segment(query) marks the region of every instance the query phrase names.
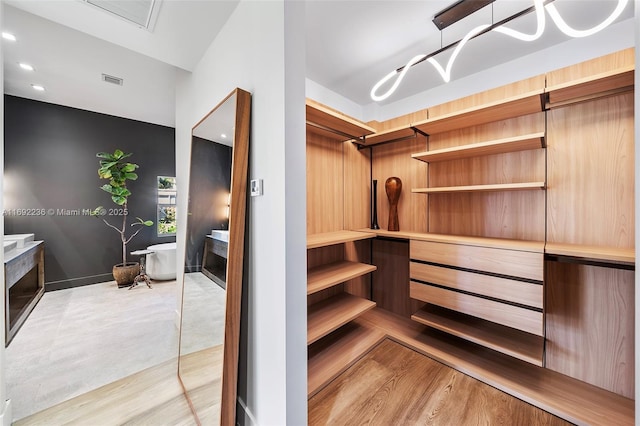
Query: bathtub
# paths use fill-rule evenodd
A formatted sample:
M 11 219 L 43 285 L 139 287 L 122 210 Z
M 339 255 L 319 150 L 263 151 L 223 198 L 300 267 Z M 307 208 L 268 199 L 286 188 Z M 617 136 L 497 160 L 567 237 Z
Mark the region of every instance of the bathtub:
M 171 280 L 176 279 L 176 242 L 152 245 L 147 247 L 147 249 L 155 252 L 146 256 L 146 272 L 151 279 L 156 280 Z

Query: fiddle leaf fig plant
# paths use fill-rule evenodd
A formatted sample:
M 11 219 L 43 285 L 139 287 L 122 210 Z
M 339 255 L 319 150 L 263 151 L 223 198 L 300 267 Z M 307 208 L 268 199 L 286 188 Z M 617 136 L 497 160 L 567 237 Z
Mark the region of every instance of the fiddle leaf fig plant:
M 95 155 L 102 160 L 99 161 L 98 175 L 102 179 L 106 179 L 110 183 L 102 185 L 101 189 L 110 194 L 113 202 L 123 208 L 113 210 L 116 214 L 122 216 L 122 224 L 120 228 L 117 227 L 108 222 L 103 216 L 107 215 L 107 210 L 103 206 L 99 206 L 91 212 L 92 216 L 100 217 L 106 225 L 119 233 L 122 244 L 122 264 L 126 266 L 126 246 L 141 230 L 143 226 L 149 227 L 153 225 L 153 221 L 149 220 L 144 220 L 138 217 L 130 226 L 139 228 L 127 237 L 128 196 L 131 196 L 131 192 L 127 187 L 127 181 L 137 180 L 138 176 L 134 171 L 139 167 L 137 164 L 126 161 L 133 153 L 124 153 L 121 149 L 117 149 L 112 153 L 100 152 Z

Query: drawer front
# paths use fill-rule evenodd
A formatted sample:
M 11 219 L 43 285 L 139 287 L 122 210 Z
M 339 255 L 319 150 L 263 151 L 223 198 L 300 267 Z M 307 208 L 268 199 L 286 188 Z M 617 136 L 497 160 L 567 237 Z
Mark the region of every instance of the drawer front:
M 410 257 L 413 259 L 486 272 L 541 281 L 543 280 L 543 253 L 537 253 L 513 250 L 433 242 L 410 240 Z
M 410 278 L 447 287 L 507 301 L 541 309 L 543 308 L 543 289 L 542 285 L 486 275 L 415 262 L 410 262 Z
M 226 242 L 222 242 L 214 239 L 213 242 L 213 247 L 212 252 L 215 254 L 224 258 L 227 258 L 228 254 L 228 245 Z
M 410 281 L 410 297 L 490 321 L 520 330 L 543 337 L 543 313 L 502 303 L 437 287 Z

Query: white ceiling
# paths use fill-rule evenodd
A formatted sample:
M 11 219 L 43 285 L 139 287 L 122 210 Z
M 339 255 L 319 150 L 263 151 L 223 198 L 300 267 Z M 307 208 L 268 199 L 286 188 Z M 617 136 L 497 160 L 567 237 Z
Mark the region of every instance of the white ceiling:
M 191 71 L 240 1 L 202 0 L 163 0 L 153 32 L 146 31 L 79 0 L 1 0 L 5 3 L 3 29 L 13 31 L 19 40 L 14 43 L 4 42 L 5 93 L 174 127 L 176 73 Z M 432 16 L 456 0 L 405 1 L 401 0 L 316 0 L 306 2 L 307 58 L 307 78 L 358 105 L 371 106 L 369 91 L 379 79 L 417 54 L 426 54 L 462 37 L 474 26 L 498 20 L 532 5 L 533 0 L 500 0 L 441 32 L 431 22 Z M 471 41 L 460 54 L 453 67 L 452 81 L 567 40 L 547 18 L 547 28 L 543 37 L 531 44 L 514 40 L 500 34 L 490 33 Z M 554 4 L 568 23 L 581 30 L 596 25 L 612 12 L 618 0 L 555 0 Z M 383 106 L 442 85 L 442 80 L 432 66 L 426 62 L 413 67 L 395 94 L 378 105 Z M 512 28 L 531 33 L 535 28 L 534 13 L 508 24 Z M 124 86 L 114 86 L 100 81 L 102 72 L 124 78 Z M 19 61 L 29 62 L 37 69 L 28 74 L 16 66 Z M 632 0 L 618 21 L 629 20 L 634 16 Z M 31 83 L 43 84 L 47 89 L 44 93 L 33 92 Z M 442 64 L 446 64 L 451 50 L 436 57 Z

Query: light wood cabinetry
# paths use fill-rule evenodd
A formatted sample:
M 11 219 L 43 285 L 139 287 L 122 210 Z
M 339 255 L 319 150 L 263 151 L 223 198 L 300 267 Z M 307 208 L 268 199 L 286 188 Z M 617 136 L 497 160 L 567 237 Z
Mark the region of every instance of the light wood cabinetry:
M 310 101 L 309 117 L 324 128 L 309 126 L 307 138 L 307 196 L 309 340 L 309 396 L 387 336 L 570 421 L 581 424 L 633 424 L 635 280 L 633 50 L 629 49 L 383 122 L 362 123 Z M 388 206 L 383 183 L 390 176 L 400 177 L 404 187 L 399 203 L 400 231 L 387 231 Z M 378 180 L 378 230 L 369 229 L 371 179 Z M 330 120 L 346 121 L 345 127 Z

